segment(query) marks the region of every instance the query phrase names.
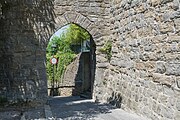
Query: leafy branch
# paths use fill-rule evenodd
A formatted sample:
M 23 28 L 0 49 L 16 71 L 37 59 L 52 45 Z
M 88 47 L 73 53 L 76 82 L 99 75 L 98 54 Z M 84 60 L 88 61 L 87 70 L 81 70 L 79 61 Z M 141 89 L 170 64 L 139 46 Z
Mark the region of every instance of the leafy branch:
M 106 54 L 106 58 L 107 58 L 109 62 L 112 56 L 112 42 L 108 40 L 109 41 L 105 41 L 107 42 L 98 50 L 101 52 L 105 54 Z
M 78 46 L 81 45 L 81 42 L 89 39 L 90 37 L 89 33 L 84 29 L 75 24 L 69 24 L 65 32 L 60 35 L 59 37 L 57 36 L 53 37 L 51 41 L 49 43 L 46 50 L 46 59 L 47 57 L 46 67 L 48 80 L 50 80 L 51 81 L 53 77 L 53 68 L 51 63 L 49 62 L 53 54 L 57 59 L 58 57 L 58 63 L 55 68 L 54 74 L 55 80 L 61 80 L 61 82 L 64 75 L 65 71 L 67 67 L 74 59 L 78 53 L 72 49 L 72 45 L 75 45 L 76 47 L 80 47 Z M 52 47 L 51 47 L 54 43 L 57 47 L 55 51 L 54 52 Z M 51 52 L 53 51 L 54 53 Z

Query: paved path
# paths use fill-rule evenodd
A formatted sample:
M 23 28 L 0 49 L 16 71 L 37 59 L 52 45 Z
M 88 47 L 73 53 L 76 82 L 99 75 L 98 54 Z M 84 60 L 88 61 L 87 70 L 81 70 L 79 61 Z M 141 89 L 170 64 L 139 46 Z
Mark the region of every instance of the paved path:
M 128 113 L 120 109 L 115 108 L 110 105 L 104 104 L 96 103 L 92 100 L 83 99 L 77 96 L 73 97 L 55 97 L 48 101 L 50 106 L 45 106 L 45 113 L 47 118 L 49 119 L 53 117 L 56 120 L 148 120 L 145 118 L 143 118 L 136 115 L 137 114 Z

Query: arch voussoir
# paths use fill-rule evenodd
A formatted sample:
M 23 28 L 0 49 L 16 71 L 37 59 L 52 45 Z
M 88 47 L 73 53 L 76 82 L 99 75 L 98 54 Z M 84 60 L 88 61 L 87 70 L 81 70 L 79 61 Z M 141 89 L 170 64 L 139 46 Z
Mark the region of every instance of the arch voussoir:
M 57 30 L 61 27 L 67 24 L 68 24 L 68 22 L 65 18 L 64 16 L 58 16 L 55 20 L 55 29 Z
M 86 19 L 88 19 L 86 17 L 80 14 L 76 21 L 76 25 L 77 24 L 83 27 L 82 24 L 85 20 Z
M 64 23 L 61 19 L 60 15 L 59 17 L 55 18 L 55 26 L 62 26 Z
M 95 37 L 96 39 L 98 31 L 96 26 L 90 19 L 85 16 L 81 14 L 76 12 L 69 11 L 67 12 L 66 12 L 60 16 L 58 16 L 55 20 L 55 29 L 57 30 L 62 27 L 70 23 L 74 23 L 82 27 L 88 31 L 94 39 Z
M 92 22 L 87 26 L 86 30 L 90 32 L 93 28 L 95 28 L 94 22 L 93 24 Z
M 76 12 L 65 12 L 67 13 L 63 13 L 65 14 L 63 15 L 69 24 L 70 23 L 74 23 L 78 15 Z
M 92 24 L 90 20 L 86 18 L 82 23 L 81 26 L 85 29 L 87 29 L 88 26 Z
M 92 30 L 88 32 L 94 37 L 95 36 L 97 32 L 96 28 L 92 28 L 94 29 L 90 29 Z

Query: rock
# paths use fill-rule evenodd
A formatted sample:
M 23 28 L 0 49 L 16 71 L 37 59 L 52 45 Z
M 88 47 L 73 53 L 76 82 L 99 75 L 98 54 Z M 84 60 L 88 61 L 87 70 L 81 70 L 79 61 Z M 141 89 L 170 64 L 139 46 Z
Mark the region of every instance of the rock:
M 166 72 L 165 63 L 163 62 L 157 62 L 156 65 L 156 71 L 157 73 L 161 73 L 162 74 Z
M 174 31 L 173 24 L 171 23 L 161 23 L 160 26 L 160 31 L 162 34 L 170 32 L 173 32 Z
M 180 78 L 179 76 L 176 80 L 177 84 L 177 86 L 180 90 Z
M 164 107 L 163 105 L 161 112 L 161 113 L 164 118 L 173 119 L 174 110 L 170 108 Z
M 166 71 L 166 75 L 174 75 L 179 76 L 180 74 L 180 63 L 175 64 L 177 63 L 168 63 L 165 65 Z
M 175 114 L 175 118 L 174 119 L 176 120 L 180 120 L 180 111 L 177 111 Z
M 168 86 L 174 85 L 172 84 L 176 81 L 173 79 L 173 77 L 160 74 L 157 73 L 153 73 L 153 81 L 156 82 L 167 85 Z
M 155 6 L 161 3 L 161 1 L 159 0 L 150 0 L 150 3 L 154 6 Z
M 180 3 L 180 1 L 178 0 L 173 0 L 173 7 L 175 10 L 179 9 Z
M 178 99 L 176 105 L 177 110 L 180 111 L 180 99 Z
M 97 65 L 95 65 L 99 68 L 108 68 L 108 67 L 110 64 L 106 62 L 107 63 L 97 63 Z

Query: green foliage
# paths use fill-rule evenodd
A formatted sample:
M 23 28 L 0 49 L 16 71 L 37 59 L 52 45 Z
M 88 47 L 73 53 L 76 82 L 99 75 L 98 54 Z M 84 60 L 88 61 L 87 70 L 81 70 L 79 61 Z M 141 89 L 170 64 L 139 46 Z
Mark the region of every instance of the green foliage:
M 46 53 L 47 61 L 47 66 L 46 64 L 47 72 L 48 80 L 52 80 L 53 76 L 53 66 L 50 62 L 50 58 L 51 59 L 53 55 L 57 58 L 58 58 L 58 63 L 59 64 L 55 65 L 55 69 L 54 73 L 56 81 L 57 80 L 59 80 L 63 74 L 66 68 L 66 66 L 70 64 L 76 55 L 75 54 L 70 48 L 70 43 L 65 40 L 65 36 L 57 37 L 57 36 L 53 38 L 50 42 L 47 48 L 47 55 Z M 56 51 L 55 49 L 54 54 L 52 49 L 51 46 L 52 44 L 56 44 L 57 46 Z
M 99 51 L 107 55 L 107 58 L 109 62 L 112 56 L 112 42 L 110 41 L 106 41 L 106 42 L 103 46 L 103 47 L 99 49 Z
M 70 44 L 80 44 L 82 40 L 83 41 L 89 39 L 90 39 L 89 33 L 84 29 L 80 27 L 75 24 L 70 24 L 69 28 L 67 30 L 66 36 L 67 36 L 66 40 L 70 42 Z
M 71 45 L 80 45 L 82 41 L 84 41 L 90 38 L 89 33 L 82 28 L 78 26 L 75 24 L 70 24 L 66 31 L 58 37 L 56 36 L 52 38 L 52 39 L 49 43 L 46 50 L 47 51 L 46 55 L 47 59 L 46 70 L 47 68 L 47 74 L 48 80 L 52 80 L 53 76 L 53 66 L 50 62 L 50 58 L 51 59 L 53 55 L 57 58 L 58 58 L 58 63 L 55 67 L 54 76 L 55 74 L 55 80 L 62 80 L 62 78 L 66 69 L 67 66 L 73 61 L 76 56 L 77 52 L 76 54 L 71 48 Z M 51 47 L 54 43 L 57 47 L 55 51 L 54 51 L 52 47 Z

